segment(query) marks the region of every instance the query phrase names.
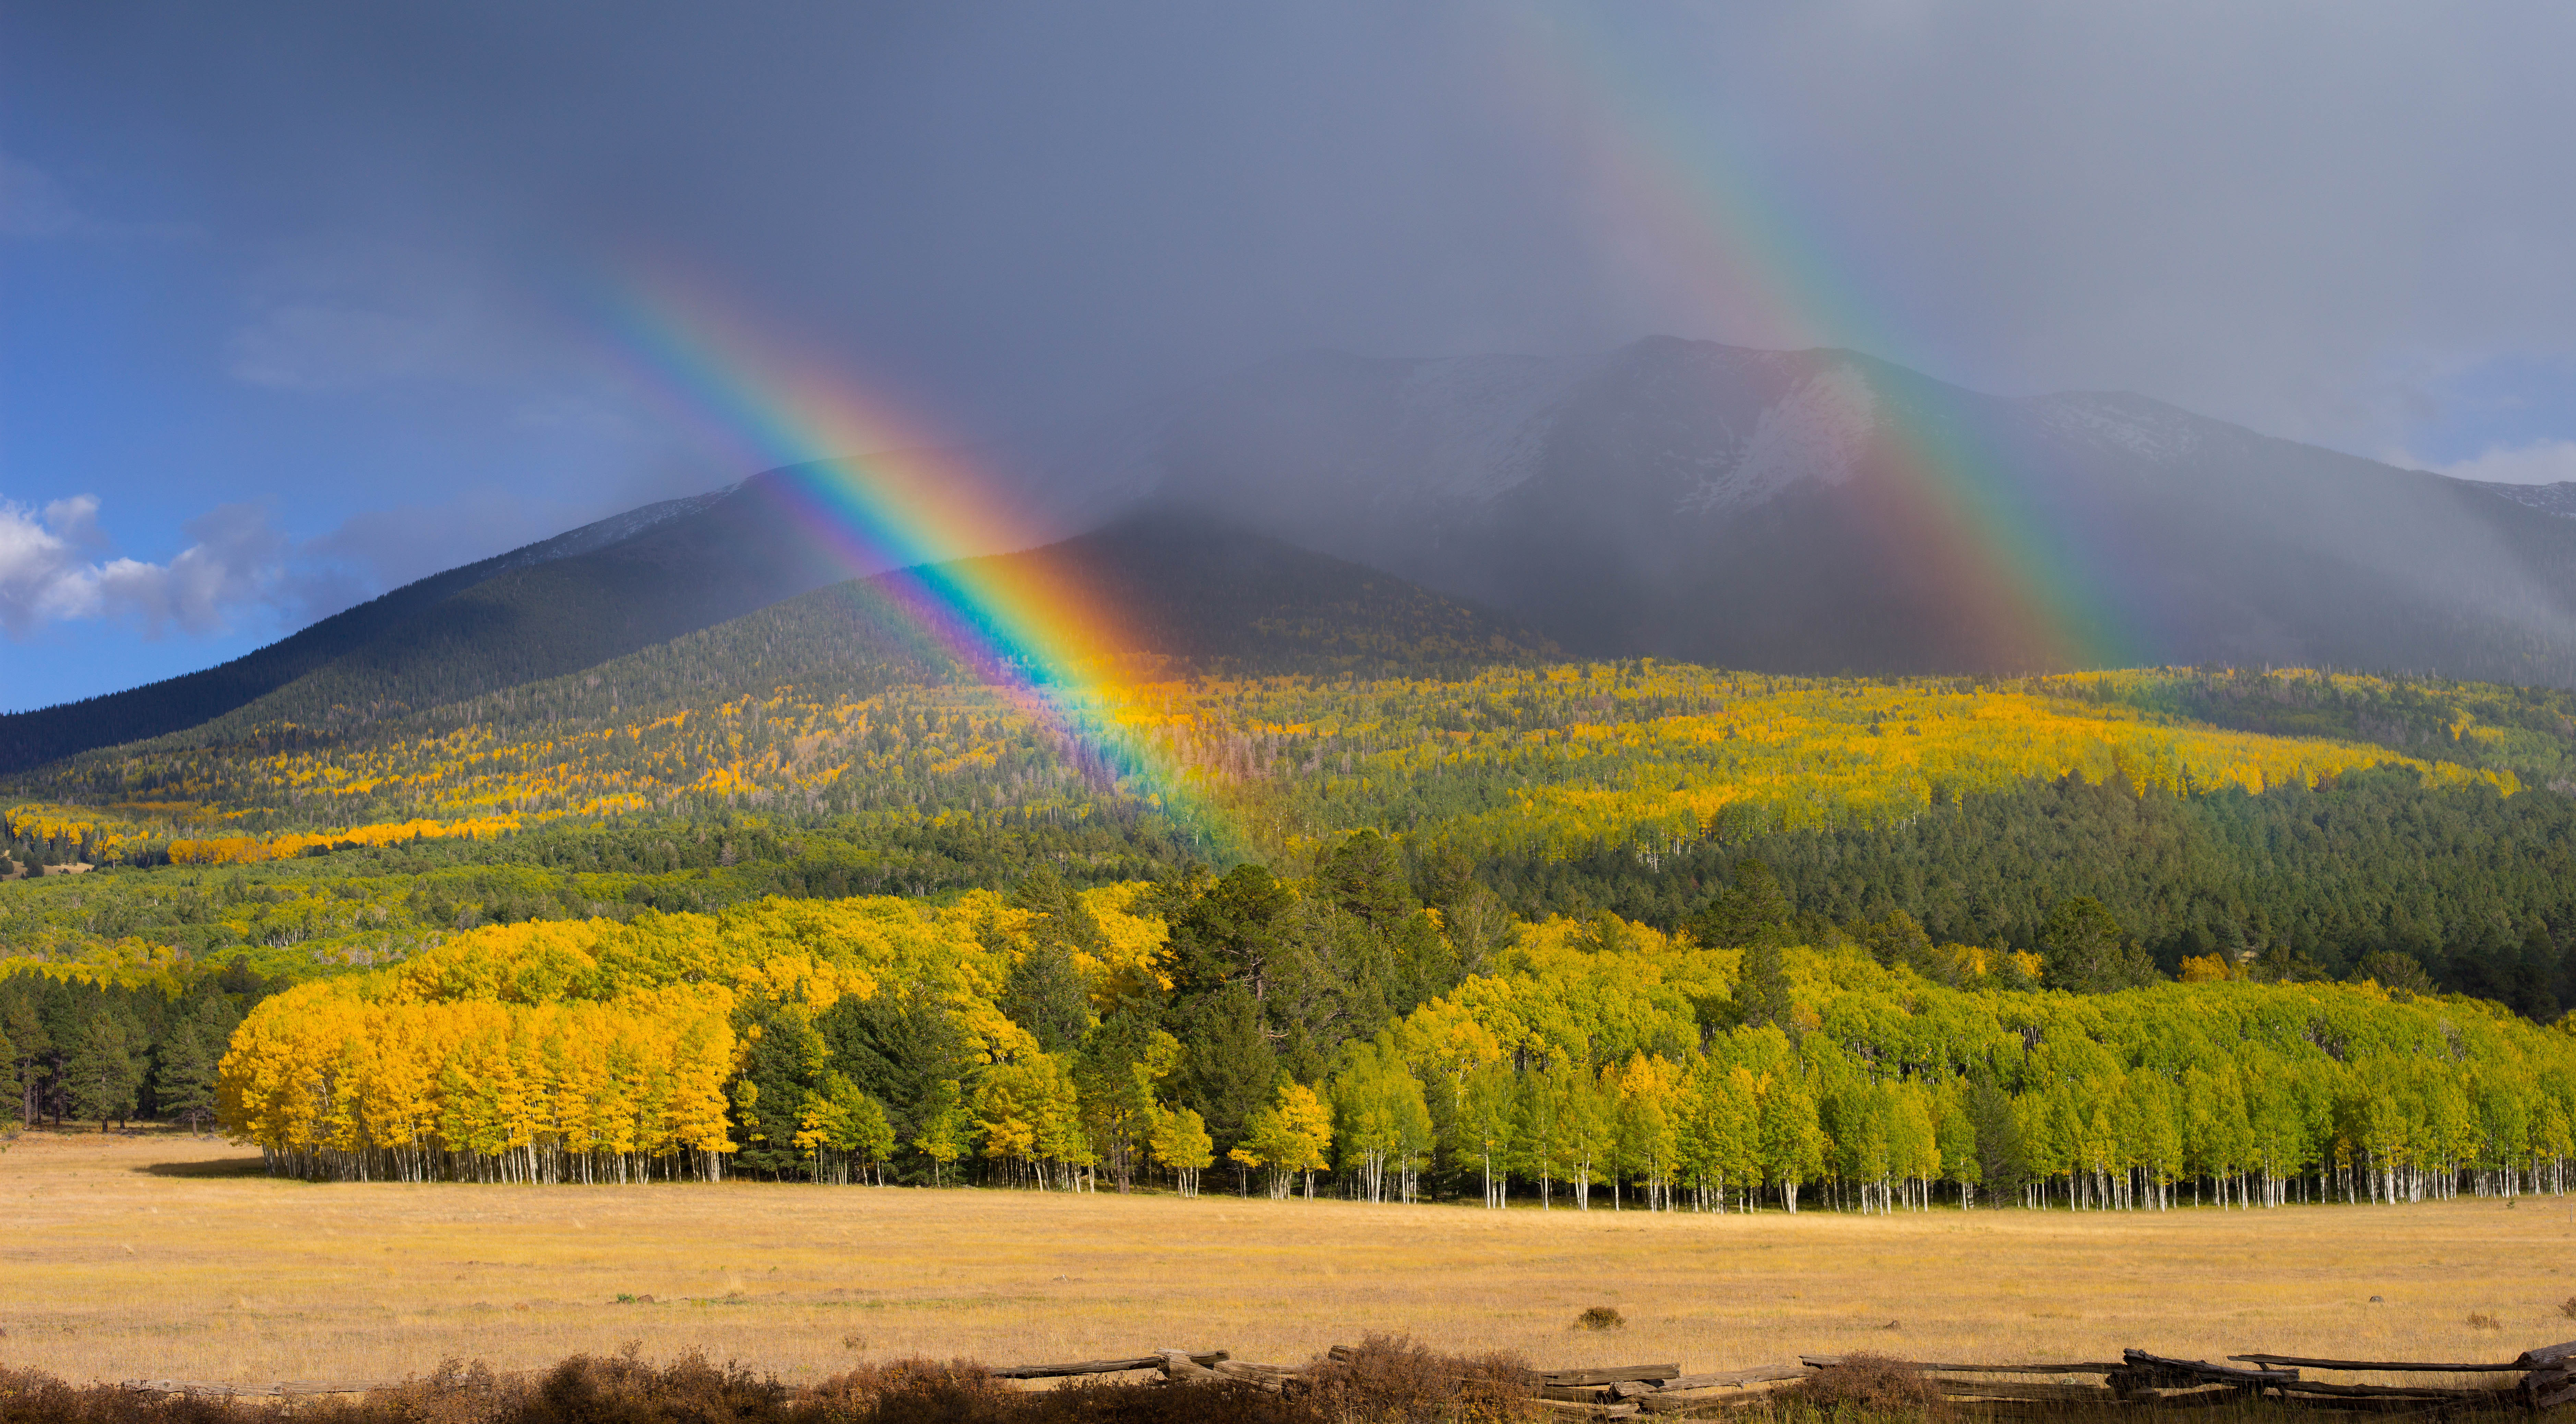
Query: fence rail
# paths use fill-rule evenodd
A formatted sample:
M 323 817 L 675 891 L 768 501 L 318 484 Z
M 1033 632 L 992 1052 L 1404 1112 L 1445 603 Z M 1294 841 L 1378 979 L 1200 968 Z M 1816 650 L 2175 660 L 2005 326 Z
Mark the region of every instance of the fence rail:
M 1967 1406 L 2065 1405 L 2148 1412 L 2267 1397 L 2313 1409 L 2386 1413 L 2477 1406 L 2492 1410 L 2541 1411 L 2576 1402 L 2576 1341 L 2530 1350 L 2507 1362 L 2364 1361 L 2253 1353 L 2232 1355 L 2227 1364 L 2167 1357 L 2127 1348 L 2118 1362 L 1955 1363 L 1831 1355 L 1802 1355 L 1798 1363 L 1690 1373 L 1675 1362 L 1524 1371 L 1519 1384 L 1545 1412 L 1595 1419 L 1688 1414 L 1741 1402 L 1759 1387 L 1806 1379 L 1829 1383 L 1835 1370 L 1864 1367 L 1918 1374 L 1942 1396 Z M 1161 1349 L 1133 1356 L 1005 1367 L 988 1371 L 994 1378 L 1025 1381 L 1070 1379 L 1149 1371 L 1170 1384 L 1235 1384 L 1286 1394 L 1313 1386 L 1315 1369 L 1357 1362 L 1362 1352 L 1337 1344 L 1313 1367 L 1238 1361 L 1228 1352 Z M 124 1381 L 123 1388 L 142 1392 L 257 1398 L 361 1393 L 393 1384 L 299 1381 L 254 1385 L 161 1379 Z M 2520 1380 L 2488 1386 L 2343 1383 L 2309 1379 L 2306 1372 L 2386 1374 L 2520 1374 Z

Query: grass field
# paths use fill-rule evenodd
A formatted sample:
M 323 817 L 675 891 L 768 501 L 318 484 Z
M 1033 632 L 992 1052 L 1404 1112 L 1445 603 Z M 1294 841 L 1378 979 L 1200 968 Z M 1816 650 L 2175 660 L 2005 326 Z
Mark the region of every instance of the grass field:
M 2576 1217 L 2564 1200 L 2076 1216 L 2062 1212 L 1713 1216 L 1141 1197 L 736 1184 L 587 1188 L 303 1184 L 266 1179 L 240 1148 L 202 1138 L 28 1133 L 0 1161 L 0 1363 L 88 1378 L 396 1379 L 454 1355 L 517 1368 L 636 1341 L 655 1358 L 689 1349 L 807 1380 L 870 1357 L 967 1355 L 998 1363 L 1125 1354 L 1168 1345 L 1294 1362 L 1369 1330 L 1402 1330 L 1444 1348 L 1515 1348 L 1543 1366 L 1670 1359 L 1709 1369 L 1864 1348 L 1924 1358 L 2104 1357 L 2127 1345 L 2194 1357 L 2246 1350 L 2498 1359 L 2576 1334 L 2558 1305 L 2576 1291 Z M 1596 1303 L 1616 1306 L 1631 1324 L 1607 1335 L 1572 1331 L 1574 1316 Z

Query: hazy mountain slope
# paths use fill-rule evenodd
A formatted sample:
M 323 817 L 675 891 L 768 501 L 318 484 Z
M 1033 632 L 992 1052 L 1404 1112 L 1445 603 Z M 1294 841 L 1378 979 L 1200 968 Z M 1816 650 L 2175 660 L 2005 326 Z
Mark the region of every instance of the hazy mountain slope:
M 2576 518 L 2576 481 L 2562 481 L 2544 485 L 2536 485 L 2460 480 L 2460 484 L 2485 491 L 2526 507 L 2561 516 Z
M 244 727 L 283 722 L 322 727 L 404 713 L 566 674 L 716 624 L 849 576 L 849 556 L 782 491 L 785 471 L 755 476 L 686 513 L 589 552 L 507 570 L 381 626 L 369 640 L 207 725 L 205 738 L 219 741 Z
M 266 800 L 267 773 L 219 771 L 235 754 L 255 760 L 274 751 L 278 723 L 294 722 L 296 744 L 314 748 L 400 743 L 469 723 L 508 732 L 546 724 L 585 725 L 642 708 L 706 707 L 793 684 L 809 695 L 861 692 L 897 683 L 975 677 L 877 578 L 846 581 L 773 601 L 746 615 L 531 677 L 508 680 L 509 658 L 571 660 L 584 639 L 631 635 L 655 614 L 651 606 L 601 632 L 563 625 L 515 626 L 530 591 L 489 605 L 467 594 L 440 608 L 433 639 L 395 639 L 221 718 L 149 741 L 98 750 L 13 778 L 12 794 L 89 803 L 146 796 L 174 752 L 225 805 Z M 1540 661 L 1556 650 L 1520 620 L 1463 604 L 1370 568 L 1243 532 L 1189 511 L 1154 511 L 1036 550 L 975 561 L 1019 564 L 1019 582 L 1057 580 L 1086 589 L 1100 606 L 1117 611 L 1118 650 L 1163 658 L 1162 673 L 1236 674 L 1437 671 Z M 371 677 L 423 691 L 440 684 L 461 689 L 455 696 L 372 704 L 316 704 L 334 688 Z M 573 575 L 588 607 L 617 592 L 610 578 L 634 579 L 627 591 L 649 601 L 656 591 L 632 559 Z
M 1656 337 L 1596 358 L 1416 361 L 1313 355 L 1265 364 L 1146 417 L 1103 483 L 1201 504 L 1293 540 L 1512 610 L 1582 653 L 1643 653 L 1783 670 L 2012 671 L 2143 662 L 2335 663 L 2564 684 L 2576 681 L 2576 522 L 2547 518 L 2530 498 L 2271 438 L 2130 395 L 1981 396 L 1848 351 L 1762 352 Z
M 214 668 L 115 693 L 31 711 L 0 715 L 0 771 L 32 766 L 90 748 L 141 739 L 192 726 L 229 711 L 410 625 L 422 612 L 503 574 L 589 553 L 706 509 L 721 496 L 710 494 L 647 505 L 492 558 L 430 576 L 319 621 L 286 638 Z

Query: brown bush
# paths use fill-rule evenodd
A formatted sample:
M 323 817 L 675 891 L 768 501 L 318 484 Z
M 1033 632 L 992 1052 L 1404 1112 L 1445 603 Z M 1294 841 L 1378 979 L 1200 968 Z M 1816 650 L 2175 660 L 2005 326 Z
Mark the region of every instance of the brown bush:
M 1910 1418 L 1947 1417 L 1951 1408 L 1932 1381 L 1907 1362 L 1862 1352 L 1843 1357 L 1842 1361 L 1778 1392 L 1779 1399 L 1809 1404 L 1822 1413 L 1834 1414 L 1885 1415 Z
M 1576 1324 L 1578 1328 L 1595 1331 L 1624 1328 L 1626 1324 L 1623 1314 L 1614 1307 L 1601 1305 L 1586 1309 L 1577 1317 Z
M 988 1375 L 981 1364 L 963 1359 L 940 1362 L 916 1358 L 869 1365 L 826 1380 L 807 1393 L 812 1417 L 828 1419 L 837 1424 L 893 1424 L 918 1420 L 949 1424 L 983 1424 L 1017 1417 L 1012 1411 L 1025 1397 Z
M 1462 1356 L 1437 1353 L 1407 1337 L 1371 1333 L 1341 1358 L 1328 1357 L 1311 1363 L 1305 1377 L 1310 1386 L 1304 1397 L 1324 1420 L 1352 1424 L 1482 1424 L 1529 1419 L 1538 1412 L 1531 1399 L 1528 1365 L 1517 1355 L 1508 1353 Z

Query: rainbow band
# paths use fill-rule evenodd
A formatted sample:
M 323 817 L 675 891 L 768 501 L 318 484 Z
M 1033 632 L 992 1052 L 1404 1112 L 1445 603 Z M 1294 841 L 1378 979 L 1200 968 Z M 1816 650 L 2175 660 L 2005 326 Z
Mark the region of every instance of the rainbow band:
M 1114 779 L 1118 792 L 1157 807 L 1197 843 L 1219 848 L 1239 847 L 1243 839 L 1176 760 L 1155 752 L 1151 740 L 1118 736 L 1103 711 L 1120 701 L 1121 624 L 1091 590 L 1045 559 L 993 557 L 1039 543 L 1033 532 L 1012 522 L 1007 502 L 989 497 L 991 483 L 952 453 L 955 448 L 857 395 L 858 382 L 834 378 L 826 360 L 780 358 L 781 343 L 756 339 L 742 323 L 721 317 L 714 303 L 664 284 L 647 300 L 638 293 L 613 305 L 617 361 L 716 438 L 737 459 L 777 468 L 748 488 L 774 501 L 857 578 L 869 578 L 924 634 L 1033 717 L 1071 739 Z

